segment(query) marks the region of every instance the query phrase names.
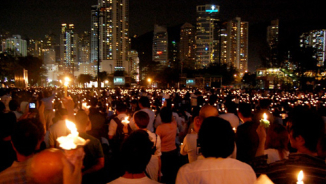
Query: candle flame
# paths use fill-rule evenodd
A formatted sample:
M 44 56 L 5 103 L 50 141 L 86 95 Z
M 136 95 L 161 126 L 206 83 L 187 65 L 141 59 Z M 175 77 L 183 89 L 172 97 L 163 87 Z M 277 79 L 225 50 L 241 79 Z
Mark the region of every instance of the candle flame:
M 88 142 L 86 140 L 78 136 L 79 134 L 77 130 L 76 126 L 73 122 L 66 120 L 66 124 L 67 128 L 72 132 L 70 134 L 66 136 L 62 136 L 58 138 L 57 139 L 58 142 L 60 147 L 66 150 L 76 149 L 78 145 L 84 145 Z
M 267 116 L 265 112 L 263 115 L 263 119 L 266 120 L 267 120 Z
M 303 176 L 303 171 L 301 170 L 298 175 L 298 179 L 297 177 L 299 183 L 300 182 L 303 180 L 304 174 Z
M 122 124 L 123 123 L 129 124 L 129 120 L 127 119 L 129 119 L 128 115 L 127 118 L 126 116 L 124 120 L 122 120 Z

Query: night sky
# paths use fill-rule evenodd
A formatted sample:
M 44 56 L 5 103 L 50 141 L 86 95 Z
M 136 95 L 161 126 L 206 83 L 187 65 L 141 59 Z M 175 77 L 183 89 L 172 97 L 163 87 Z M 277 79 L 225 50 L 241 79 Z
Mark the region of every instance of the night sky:
M 196 5 L 200 4 L 213 3 L 220 6 L 221 20 L 227 20 L 239 16 L 243 21 L 247 21 L 252 25 L 269 22 L 274 19 L 279 18 L 281 23 L 288 27 L 284 30 L 283 36 L 291 35 L 292 31 L 304 31 L 317 28 L 326 28 L 326 16 L 324 12 L 324 7 L 321 0 L 222 0 L 218 1 L 206 0 L 130 0 L 130 35 L 136 34 L 140 35 L 153 30 L 153 26 L 155 22 L 161 24 L 172 26 L 188 22 L 195 24 L 196 12 Z M 61 23 L 74 23 L 77 34 L 85 30 L 90 30 L 90 13 L 91 5 L 97 4 L 97 0 L 1 0 L 0 9 L 0 30 L 10 31 L 13 34 L 19 34 L 25 37 L 27 36 L 31 38 L 40 39 L 44 38 L 44 35 L 51 31 L 58 36 L 59 35 Z M 250 40 L 253 40 L 257 33 L 253 34 L 249 33 Z M 266 36 L 266 28 L 262 30 Z

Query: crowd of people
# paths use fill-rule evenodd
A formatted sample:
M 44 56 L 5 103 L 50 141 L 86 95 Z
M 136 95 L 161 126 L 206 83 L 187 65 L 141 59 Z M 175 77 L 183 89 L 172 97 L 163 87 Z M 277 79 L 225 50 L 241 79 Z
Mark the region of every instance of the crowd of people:
M 1 91 L 0 114 L 1 123 L 0 134 L 0 183 L 61 183 L 68 184 L 93 183 L 110 183 L 114 184 L 133 183 L 153 184 L 160 183 L 190 183 L 235 183 L 254 184 L 259 176 L 266 175 L 273 183 L 296 183 L 299 171 L 303 170 L 305 183 L 326 183 L 326 140 L 325 136 L 326 108 L 326 94 L 324 90 L 309 91 L 279 91 L 261 90 L 207 89 L 104 89 L 99 91 L 92 89 L 71 89 L 67 91 L 51 88 L 32 88 L 30 89 L 9 89 Z M 71 133 L 66 124 L 66 120 L 72 121 L 76 126 L 80 137 L 88 141 L 85 146 L 77 148 L 79 155 L 72 161 L 56 139 Z

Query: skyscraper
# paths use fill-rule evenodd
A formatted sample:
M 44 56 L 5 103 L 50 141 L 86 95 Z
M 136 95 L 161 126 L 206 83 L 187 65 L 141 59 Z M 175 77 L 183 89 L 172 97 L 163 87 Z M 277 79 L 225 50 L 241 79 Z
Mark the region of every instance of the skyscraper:
M 96 57 L 98 47 L 96 38 L 100 40 L 99 49 L 101 62 L 105 60 L 110 60 L 113 65 L 115 70 L 125 71 L 129 74 L 128 67 L 128 61 L 129 39 L 129 0 L 99 0 L 97 5 L 92 7 L 92 28 L 91 32 L 92 36 L 91 43 L 91 59 L 92 61 L 96 60 L 97 56 Z M 100 32 L 99 37 L 97 35 L 98 27 Z M 100 22 L 99 26 L 96 24 L 99 18 Z M 103 67 L 106 68 L 107 66 Z
M 218 18 L 219 10 L 219 6 L 218 6 L 211 4 L 207 4 L 205 5 L 201 5 L 197 6 L 197 12 L 196 35 L 196 67 L 197 69 L 201 68 L 206 67 L 211 63 L 212 63 L 216 62 L 218 54 L 218 30 L 217 32 L 219 20 Z
M 303 48 L 312 47 L 310 48 L 314 49 L 314 54 L 312 57 L 318 61 L 317 65 L 318 67 L 322 67 L 326 64 L 324 62 L 326 58 L 325 49 L 326 51 L 325 37 L 326 39 L 326 29 L 322 29 L 320 30 L 314 30 L 304 33 L 300 36 L 300 47 Z
M 270 50 L 270 60 L 272 65 L 274 66 L 276 65 L 277 67 L 277 57 L 278 53 L 279 35 L 279 20 L 277 19 L 271 21 L 271 25 L 267 27 L 267 40 Z
M 167 66 L 168 64 L 168 35 L 167 28 L 163 26 L 160 26 L 156 24 L 155 23 L 154 28 L 153 44 L 152 49 L 152 60 L 160 63 L 161 66 Z
M 76 62 L 78 57 L 77 44 L 78 36 L 74 32 L 74 24 L 68 24 L 68 26 L 65 22 L 61 27 L 60 42 L 60 55 L 61 59 L 60 68 L 63 72 L 71 73 L 72 74 L 74 73 L 75 63 Z
M 15 56 L 21 56 L 26 57 L 27 55 L 27 44 L 26 40 L 21 39 L 21 36 L 19 35 L 14 35 L 10 38 L 7 38 L 5 44 L 5 49 L 3 49 L 9 53 L 11 53 Z
M 194 69 L 195 65 L 195 47 L 196 49 L 195 40 L 195 27 L 189 23 L 185 23 L 181 28 L 180 33 L 180 61 L 182 65 L 182 67 L 193 69 Z
M 235 19 L 228 21 L 227 28 L 227 49 L 226 60 L 228 64 L 232 65 L 239 71 L 241 76 L 248 70 L 248 28 L 249 30 L 248 22 L 242 22 L 240 17 L 236 17 Z

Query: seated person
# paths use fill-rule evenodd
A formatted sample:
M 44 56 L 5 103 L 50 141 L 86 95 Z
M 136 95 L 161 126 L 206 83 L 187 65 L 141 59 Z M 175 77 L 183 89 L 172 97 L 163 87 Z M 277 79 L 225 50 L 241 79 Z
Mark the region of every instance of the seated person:
M 147 132 L 143 130 L 136 130 L 127 138 L 123 144 L 121 149 L 122 163 L 125 171 L 124 175 L 113 181 L 109 184 L 127 184 L 131 183 L 148 184 L 160 184 L 155 181 L 148 178 L 145 173 L 146 167 L 150 160 L 152 155 L 152 148 L 153 144 L 150 140 Z
M 300 109 L 298 106 L 294 111 L 290 117 L 288 131 L 289 129 L 289 136 L 291 147 L 297 150 L 296 153 L 291 153 L 288 159 L 275 162 L 271 164 L 267 164 L 267 157 L 264 153 L 264 148 L 266 137 L 266 133 L 263 126 L 258 127 L 257 131 L 259 138 L 259 146 L 257 150 L 257 157 L 251 163 L 257 174 L 267 174 L 270 179 L 275 183 L 294 183 L 300 170 L 303 170 L 305 183 L 326 183 L 326 167 L 325 160 L 319 158 L 317 150 L 318 144 L 325 134 L 324 123 L 322 118 L 310 110 L 304 109 Z
M 198 139 L 200 146 L 201 153 L 206 158 L 202 159 L 199 159 L 191 163 L 185 165 L 181 167 L 177 175 L 176 184 L 183 184 L 216 183 L 233 183 L 242 184 L 254 183 L 256 180 L 256 174 L 250 166 L 233 158 L 227 158 L 233 152 L 234 148 L 235 135 L 229 122 L 223 119 L 216 117 L 209 117 L 204 120 L 198 134 Z

